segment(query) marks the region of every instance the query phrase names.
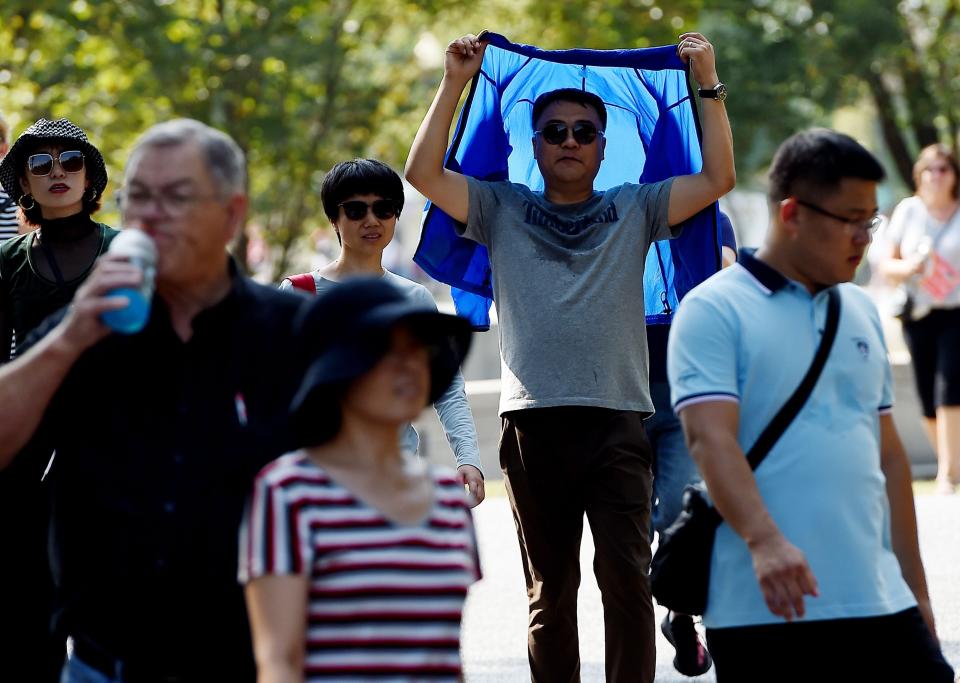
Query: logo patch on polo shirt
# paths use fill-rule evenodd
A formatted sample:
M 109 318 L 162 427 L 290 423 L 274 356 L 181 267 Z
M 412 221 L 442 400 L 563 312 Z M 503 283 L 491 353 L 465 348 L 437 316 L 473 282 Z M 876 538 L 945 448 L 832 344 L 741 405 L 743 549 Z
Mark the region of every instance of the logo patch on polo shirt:
M 859 337 L 854 337 L 853 340 L 855 343 L 857 349 L 864 360 L 868 360 L 869 358 L 870 349 L 868 341 L 866 339 Z

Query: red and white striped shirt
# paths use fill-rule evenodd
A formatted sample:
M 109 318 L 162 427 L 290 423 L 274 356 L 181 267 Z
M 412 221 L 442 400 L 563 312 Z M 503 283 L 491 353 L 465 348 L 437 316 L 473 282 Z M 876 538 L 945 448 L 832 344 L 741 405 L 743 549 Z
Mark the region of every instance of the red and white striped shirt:
M 310 581 L 307 627 L 305 677 L 308 681 L 353 680 L 458 680 L 461 672 L 460 631 L 462 609 L 469 585 L 481 578 L 472 519 L 462 487 L 452 471 L 432 467 L 434 502 L 426 519 L 417 525 L 398 525 L 333 480 L 301 450 L 279 458 L 259 472 L 241 529 L 239 575 L 242 584 L 264 575 L 305 575 Z

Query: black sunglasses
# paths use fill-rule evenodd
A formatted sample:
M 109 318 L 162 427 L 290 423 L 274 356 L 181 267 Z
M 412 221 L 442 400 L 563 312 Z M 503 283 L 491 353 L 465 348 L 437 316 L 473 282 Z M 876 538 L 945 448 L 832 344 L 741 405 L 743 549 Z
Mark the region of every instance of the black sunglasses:
M 383 220 L 391 219 L 399 215 L 400 210 L 398 204 L 395 200 L 387 199 L 378 199 L 371 203 L 358 200 L 354 200 L 341 203 L 338 206 L 343 208 L 344 214 L 348 220 L 359 220 L 363 218 L 367 215 L 368 209 L 372 209 L 376 218 Z
M 84 169 L 84 156 L 82 152 L 77 150 L 69 150 L 67 151 L 62 151 L 55 157 L 48 153 L 40 153 L 32 155 L 28 157 L 27 164 L 29 172 L 35 176 L 47 176 L 52 172 L 54 161 L 58 161 L 64 172 L 69 173 L 78 173 Z
M 563 144 L 567 139 L 568 133 L 571 129 L 564 123 L 553 122 L 546 125 L 540 130 L 535 133 L 541 135 L 548 144 L 555 145 Z M 593 123 L 586 121 L 575 123 L 572 129 L 572 134 L 575 141 L 581 145 L 587 145 L 593 143 L 597 136 L 603 134 Z

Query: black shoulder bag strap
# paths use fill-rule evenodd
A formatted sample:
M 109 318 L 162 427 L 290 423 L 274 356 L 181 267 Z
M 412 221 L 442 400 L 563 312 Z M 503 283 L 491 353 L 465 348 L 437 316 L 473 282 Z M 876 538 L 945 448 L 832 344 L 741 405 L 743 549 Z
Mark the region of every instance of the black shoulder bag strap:
M 835 339 L 838 327 L 841 307 L 840 294 L 836 285 L 827 290 L 828 302 L 824 332 L 812 363 L 803 379 L 798 387 L 761 434 L 748 453 L 747 458 L 752 470 L 756 469 L 802 409 L 812 392 L 821 374 Z

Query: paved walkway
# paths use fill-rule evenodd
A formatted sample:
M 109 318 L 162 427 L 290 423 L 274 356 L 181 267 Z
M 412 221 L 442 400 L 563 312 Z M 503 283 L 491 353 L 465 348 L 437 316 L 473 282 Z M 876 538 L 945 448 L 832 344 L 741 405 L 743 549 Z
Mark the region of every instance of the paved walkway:
M 526 656 L 526 599 L 515 534 L 508 503 L 504 497 L 491 497 L 475 510 L 485 579 L 471 589 L 465 614 L 463 642 L 467 683 L 513 683 L 529 679 Z M 949 497 L 922 495 L 917 498 L 922 551 L 944 652 L 954 668 L 960 671 L 960 514 L 960 495 Z M 600 598 L 591 567 L 593 549 L 589 533 L 585 530 L 581 559 L 583 576 L 579 600 L 582 676 L 583 682 L 603 681 L 603 628 Z M 672 649 L 657 631 L 657 681 L 668 683 L 696 680 L 715 681 L 712 672 L 696 679 L 685 678 L 672 669 Z M 657 608 L 658 620 L 664 612 Z

